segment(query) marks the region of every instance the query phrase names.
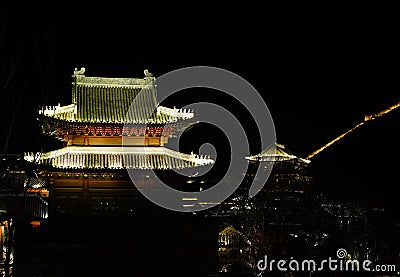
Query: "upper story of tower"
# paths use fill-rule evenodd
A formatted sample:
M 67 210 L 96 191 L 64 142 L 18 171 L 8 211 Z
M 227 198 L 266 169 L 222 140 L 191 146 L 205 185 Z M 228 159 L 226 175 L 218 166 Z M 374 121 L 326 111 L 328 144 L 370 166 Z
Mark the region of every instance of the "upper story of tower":
M 141 78 L 125 78 L 91 77 L 85 75 L 85 67 L 79 70 L 75 69 L 72 78 L 72 103 L 65 106 L 48 106 L 40 108 L 39 115 L 42 125 L 42 131 L 47 134 L 53 135 L 64 141 L 69 145 L 110 145 L 120 144 L 121 137 L 131 137 L 132 145 L 164 145 L 169 137 L 183 129 L 195 119 L 193 111 L 185 109 L 170 108 L 159 105 L 157 98 L 156 79 L 148 70 L 144 70 L 145 77 Z M 108 140 L 100 140 L 101 136 Z

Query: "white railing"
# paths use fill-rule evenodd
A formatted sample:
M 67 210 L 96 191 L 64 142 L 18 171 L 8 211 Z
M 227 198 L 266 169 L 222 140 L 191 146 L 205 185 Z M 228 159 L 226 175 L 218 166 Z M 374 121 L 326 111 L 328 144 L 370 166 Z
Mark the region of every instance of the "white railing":
M 47 115 L 48 116 L 52 116 L 63 113 L 68 113 L 75 112 L 76 104 L 72 104 L 65 106 L 61 106 L 59 103 L 58 106 L 44 106 L 39 110 L 39 114 Z
M 76 114 L 76 108 L 77 108 L 76 104 L 72 104 L 65 106 L 61 106 L 59 103 L 58 106 L 44 106 L 39 110 L 39 114 L 44 114 L 42 115 L 60 118 L 69 120 L 73 119 L 75 114 Z
M 42 155 L 42 153 L 40 152 L 25 152 L 24 155 L 24 160 L 28 161 L 29 162 L 38 162 L 40 159 Z
M 187 109 L 177 109 L 174 107 L 173 109 L 161 106 L 158 106 L 157 108 L 157 112 L 158 114 L 162 113 L 167 115 L 170 116 L 178 118 L 193 118 L 194 116 L 193 110 Z

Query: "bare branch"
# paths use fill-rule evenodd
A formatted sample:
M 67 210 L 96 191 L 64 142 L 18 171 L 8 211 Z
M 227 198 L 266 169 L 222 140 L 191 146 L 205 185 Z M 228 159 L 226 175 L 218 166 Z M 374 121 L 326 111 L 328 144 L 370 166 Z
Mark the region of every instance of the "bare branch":
M 13 77 L 16 69 L 19 62 L 20 53 L 18 49 L 17 50 L 17 54 L 16 59 L 14 63 L 11 67 L 11 69 L 5 83 L 0 91 L 0 96 L 4 93 L 9 84 Z
M 2 44 L 3 40 L 6 33 L 7 25 L 7 15 L 5 10 L 4 12 L 4 16 L 2 22 L 2 29 L 0 35 L 0 47 Z
M 3 154 L 4 153 L 8 150 L 9 140 L 10 139 L 13 127 L 15 118 L 17 111 L 17 109 L 15 109 L 12 117 L 9 129 L 7 135 L 5 143 L 3 150 Z
M 54 57 L 53 52 L 51 47 L 49 47 L 49 70 L 47 82 L 47 87 L 45 93 L 44 103 L 47 104 L 47 102 L 48 96 L 50 92 L 52 82 L 51 82 L 53 78 L 54 72 L 54 67 L 55 69 L 54 62 Z
M 39 88 L 43 98 L 45 97 L 45 93 L 44 86 L 45 81 L 43 79 L 42 71 L 43 71 L 41 59 L 40 50 L 41 49 L 39 43 L 38 39 L 35 39 L 34 43 L 35 43 L 36 60 L 36 64 L 38 71 L 37 71 L 40 88 Z

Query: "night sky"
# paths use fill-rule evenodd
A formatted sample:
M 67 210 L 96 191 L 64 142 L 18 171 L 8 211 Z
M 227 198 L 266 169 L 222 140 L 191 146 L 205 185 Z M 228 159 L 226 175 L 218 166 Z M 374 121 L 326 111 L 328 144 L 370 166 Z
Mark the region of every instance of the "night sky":
M 143 70 L 147 67 L 156 77 L 173 70 L 189 66 L 213 66 L 232 71 L 249 81 L 262 95 L 270 110 L 275 122 L 278 142 L 284 144 L 297 155 L 304 157 L 362 120 L 365 114 L 375 113 L 400 101 L 398 85 L 398 46 L 390 18 L 378 19 L 366 15 L 355 18 L 353 14 L 330 17 L 323 15 L 294 19 L 289 15 L 272 20 L 267 14 L 258 14 L 255 7 L 235 13 L 222 12 L 211 9 L 209 14 L 182 13 L 172 14 L 165 12 L 162 17 L 152 13 L 151 4 L 144 8 L 133 10 L 119 6 L 115 8 L 101 7 L 97 10 L 78 10 L 76 2 L 74 7 L 54 9 L 48 12 L 38 8 L 21 10 L 2 9 L 0 13 L 5 32 L 0 41 L 1 88 L 6 83 L 8 74 L 17 60 L 15 72 L 7 86 L 1 90 L 1 152 L 33 151 L 42 148 L 44 139 L 36 126 L 35 112 L 38 105 L 71 104 L 71 76 L 75 67 L 86 67 L 86 76 L 125 77 L 143 77 Z M 396 158 L 400 153 L 399 141 L 400 111 L 395 111 L 380 119 L 367 124 L 315 158 L 316 173 L 324 185 L 331 188 L 339 185 L 342 190 L 356 188 L 356 194 L 365 192 L 371 201 L 383 198 L 395 215 L 397 208 L 394 202 L 398 184 Z M 203 101 L 225 102 L 224 96 L 205 93 Z M 189 98 L 176 98 L 176 107 L 183 103 Z M 232 105 L 240 118 L 241 111 L 236 105 Z M 7 135 L 12 124 L 11 134 L 6 148 Z

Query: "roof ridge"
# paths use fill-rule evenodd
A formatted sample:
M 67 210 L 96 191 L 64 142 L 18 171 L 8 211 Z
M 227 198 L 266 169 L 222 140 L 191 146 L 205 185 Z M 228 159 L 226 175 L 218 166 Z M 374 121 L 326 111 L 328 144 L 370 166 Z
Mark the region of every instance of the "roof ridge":
M 156 79 L 146 68 L 144 71 L 144 78 L 128 77 L 112 77 L 90 76 L 85 76 L 86 69 L 83 67 L 79 70 L 75 69 L 72 76 L 75 84 L 83 85 L 81 84 L 99 85 L 124 86 L 144 86 L 150 83 Z

